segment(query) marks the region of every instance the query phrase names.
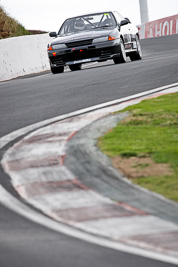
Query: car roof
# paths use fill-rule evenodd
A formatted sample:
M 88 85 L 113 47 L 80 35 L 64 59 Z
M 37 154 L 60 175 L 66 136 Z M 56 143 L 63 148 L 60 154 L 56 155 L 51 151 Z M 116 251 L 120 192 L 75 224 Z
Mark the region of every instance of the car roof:
M 105 11 L 100 11 L 96 12 L 95 10 L 95 12 L 91 12 L 89 13 L 76 15 L 73 17 L 66 18 L 69 19 L 70 19 L 78 17 L 91 15 L 103 13 L 110 13 L 111 12 L 112 13 L 116 11 L 109 10 L 111 11 L 107 10 L 103 10 Z

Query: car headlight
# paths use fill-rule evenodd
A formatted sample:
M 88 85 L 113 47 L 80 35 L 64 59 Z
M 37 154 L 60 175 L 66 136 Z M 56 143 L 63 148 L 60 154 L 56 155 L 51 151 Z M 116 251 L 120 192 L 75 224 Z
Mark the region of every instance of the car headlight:
M 63 49 L 67 47 L 66 46 L 65 44 L 56 44 L 52 45 L 53 50 L 59 49 Z
M 103 37 L 95 38 L 93 41 L 93 43 L 97 43 L 104 42 L 108 41 L 108 36 Z

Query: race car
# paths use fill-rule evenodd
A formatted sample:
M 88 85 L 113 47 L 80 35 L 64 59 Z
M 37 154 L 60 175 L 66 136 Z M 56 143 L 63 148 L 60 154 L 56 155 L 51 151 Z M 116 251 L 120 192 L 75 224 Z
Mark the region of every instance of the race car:
M 48 55 L 52 74 L 62 73 L 65 66 L 69 66 L 70 70 L 73 71 L 80 70 L 83 64 L 91 62 L 100 62 L 112 59 L 115 64 L 124 63 L 127 61 L 127 56 L 129 56 L 132 61 L 142 59 L 142 53 L 139 38 L 138 28 L 132 24 L 128 18 L 124 18 L 117 11 L 111 11 L 99 13 L 88 14 L 70 18 L 64 21 L 58 33 L 54 32 L 49 33 L 50 37 L 55 37 L 48 46 Z

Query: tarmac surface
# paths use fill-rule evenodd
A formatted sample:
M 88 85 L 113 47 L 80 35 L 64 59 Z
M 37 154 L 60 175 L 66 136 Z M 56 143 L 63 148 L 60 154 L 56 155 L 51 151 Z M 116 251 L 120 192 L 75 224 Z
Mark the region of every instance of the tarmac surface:
M 122 251 L 120 244 L 131 245 L 132 247 L 124 247 L 123 251 L 132 253 L 174 263 L 178 263 L 178 204 L 174 203 L 159 195 L 134 185 L 119 172 L 114 169 L 106 156 L 99 151 L 97 145 L 97 139 L 102 134 L 115 126 L 119 121 L 128 116 L 128 113 L 106 116 L 111 113 L 137 103 L 146 98 L 151 97 L 156 97 L 161 94 L 174 92 L 178 91 L 178 85 L 170 89 L 161 91 L 141 98 L 134 96 L 133 100 L 127 101 L 108 107 L 58 121 L 31 133 L 8 149 L 2 160 L 2 166 L 5 172 L 10 176 L 12 185 L 24 201 L 31 205 L 53 219 L 73 227 L 74 234 L 78 237 L 83 238 L 77 231 L 75 234 L 75 229 L 106 238 L 110 241 L 114 241 L 113 247 L 117 249 L 114 244 L 118 242 Z M 107 242 L 102 239 L 100 243 L 107 247 Z M 136 252 L 133 248 L 134 247 L 143 249 Z M 164 259 L 166 254 L 169 259 Z
M 80 72 L 75 73 L 67 72 L 62 75 L 58 75 L 54 76 L 50 74 L 39 76 L 34 75 L 30 78 L 27 77 L 6 82 L 0 84 L 1 103 L 0 110 L 1 114 L 0 121 L 1 125 L 0 134 L 1 137 L 14 131 L 34 123 L 86 107 L 127 96 L 164 85 L 177 82 L 177 48 L 177 36 L 171 36 L 169 37 L 145 40 L 142 41 L 144 53 L 144 60 L 137 62 L 128 62 L 127 64 L 116 66 L 111 63 L 89 66 Z M 95 266 L 171 266 L 171 264 L 156 260 L 152 260 L 145 257 L 130 254 L 89 243 L 63 234 L 57 233 L 30 221 L 1 206 L 0 207 L 0 230 L 1 234 L 0 245 L 1 253 L 0 262 L 1 266 L 48 266 L 91 266 L 92 263 Z M 19 198 L 10 183 L 8 178 L 1 169 L 0 175 L 1 183 L 12 194 L 18 199 Z M 2 156 L 9 145 L 0 150 Z

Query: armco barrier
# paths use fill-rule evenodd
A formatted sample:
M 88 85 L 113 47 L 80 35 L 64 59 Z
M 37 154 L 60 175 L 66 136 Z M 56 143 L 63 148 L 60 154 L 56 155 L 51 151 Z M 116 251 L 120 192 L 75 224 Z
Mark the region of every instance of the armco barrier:
M 41 72 L 50 69 L 49 63 L 47 55 L 47 45 L 51 40 L 48 34 L 39 34 L 41 35 L 24 36 L 20 37 L 16 37 L 0 40 L 0 81 L 8 80 L 16 77 L 23 76 L 28 74 Z
M 158 37 L 163 36 L 175 34 L 178 34 L 178 14 L 173 16 L 172 16 L 149 22 L 145 24 L 141 25 L 140 36 L 141 34 L 141 39 L 148 38 Z

